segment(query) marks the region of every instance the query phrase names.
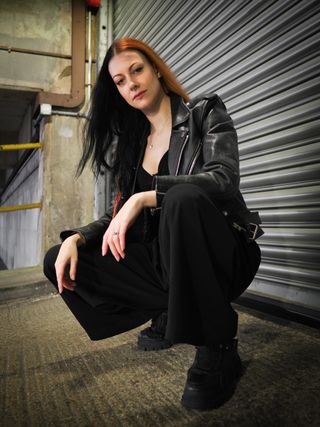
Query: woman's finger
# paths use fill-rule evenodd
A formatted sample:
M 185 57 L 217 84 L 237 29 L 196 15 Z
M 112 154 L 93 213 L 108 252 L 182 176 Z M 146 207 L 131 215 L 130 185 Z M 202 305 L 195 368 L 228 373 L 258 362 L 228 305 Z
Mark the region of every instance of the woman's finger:
M 127 227 L 125 226 L 123 227 L 122 227 L 120 232 L 119 234 L 119 238 L 120 248 L 124 256 L 123 255 L 123 259 L 125 255 L 124 249 L 125 251 L 126 237 Z
M 71 280 L 64 276 L 64 269 L 59 269 L 59 273 L 57 273 L 58 290 L 60 294 L 62 293 L 64 288 L 71 290 L 74 290 L 74 286 Z
M 120 231 L 113 235 L 113 242 L 117 250 L 118 254 L 120 254 L 120 255 L 123 259 L 125 255 L 123 250 L 122 250 L 120 241 L 120 237 L 122 234 L 122 232 Z
M 112 238 L 109 238 L 109 247 L 111 252 L 115 258 L 119 263 L 120 260 L 120 256 L 116 247 Z
M 70 266 L 70 270 L 69 274 L 72 281 L 73 279 L 73 282 L 76 278 L 76 274 L 77 262 L 78 260 L 75 258 L 71 258 Z
M 109 229 L 110 228 L 108 228 L 103 237 L 102 246 L 102 256 L 105 256 L 107 254 L 108 248 Z
M 57 268 L 56 266 L 56 273 L 58 288 L 59 293 L 61 294 L 63 291 L 63 284 L 64 268 L 62 266 L 58 266 Z
M 63 287 L 71 291 L 74 291 L 75 287 L 75 284 L 71 279 L 64 277 L 63 282 Z

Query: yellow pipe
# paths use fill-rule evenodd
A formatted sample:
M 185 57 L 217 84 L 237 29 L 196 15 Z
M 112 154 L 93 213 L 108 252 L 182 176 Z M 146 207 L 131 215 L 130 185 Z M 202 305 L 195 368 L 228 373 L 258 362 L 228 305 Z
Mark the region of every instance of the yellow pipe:
M 23 144 L 12 144 L 0 145 L 0 151 L 3 150 L 18 150 L 27 149 L 42 148 L 43 144 L 41 143 L 27 143 Z
M 37 208 L 41 208 L 43 204 L 39 203 L 32 203 L 30 204 L 19 205 L 13 206 L 6 206 L 0 207 L 0 212 L 6 212 L 22 210 L 32 209 Z

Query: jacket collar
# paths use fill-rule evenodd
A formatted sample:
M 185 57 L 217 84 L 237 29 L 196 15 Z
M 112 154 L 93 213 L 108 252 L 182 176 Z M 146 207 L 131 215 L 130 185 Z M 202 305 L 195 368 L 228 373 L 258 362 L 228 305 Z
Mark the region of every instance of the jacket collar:
M 187 105 L 184 101 L 182 97 L 174 93 L 170 94 L 172 121 L 172 132 L 170 140 L 169 148 L 168 165 L 170 174 L 175 174 L 180 164 L 180 151 L 188 131 L 183 128 L 178 127 L 189 119 L 190 111 Z M 142 139 L 143 143 L 141 147 L 136 168 L 131 192 L 133 194 L 136 182 L 138 168 L 142 162 L 147 142 L 147 137 L 150 131 L 150 124 L 147 122 Z
M 182 97 L 174 93 L 170 95 L 171 104 L 172 124 L 172 128 L 176 128 L 177 127 L 181 124 L 187 121 L 190 114 L 190 111 L 187 104 L 184 101 Z

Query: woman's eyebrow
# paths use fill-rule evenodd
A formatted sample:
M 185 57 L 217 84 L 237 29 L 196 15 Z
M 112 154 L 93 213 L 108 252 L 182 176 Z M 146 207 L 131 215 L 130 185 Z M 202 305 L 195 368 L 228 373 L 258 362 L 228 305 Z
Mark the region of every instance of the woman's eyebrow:
M 129 71 L 131 71 L 132 67 L 137 64 L 141 64 L 139 62 L 136 62 L 132 63 L 129 67 Z M 122 74 L 120 73 L 117 74 L 112 77 L 114 78 L 118 76 L 122 76 Z

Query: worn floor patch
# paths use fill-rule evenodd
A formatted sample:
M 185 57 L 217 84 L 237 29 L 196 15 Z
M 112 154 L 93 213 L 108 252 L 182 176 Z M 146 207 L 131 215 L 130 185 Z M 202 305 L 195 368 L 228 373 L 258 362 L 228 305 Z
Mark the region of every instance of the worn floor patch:
M 320 340 L 315 329 L 283 321 L 279 323 L 257 315 L 254 311 L 236 305 L 239 316 L 239 352 L 246 370 L 232 399 L 219 409 L 203 413 L 185 410 L 180 403 L 187 370 L 193 360 L 194 348 L 187 345 L 180 345 L 158 352 L 142 352 L 137 350 L 136 339 L 139 328 L 109 339 L 91 342 L 58 295 L 34 301 L 24 301 L 0 306 L 1 341 L 0 346 L 0 397 L 1 427 L 17 426 L 87 426 L 133 427 L 184 426 L 250 427 L 260 426 L 303 427 L 320 425 Z

